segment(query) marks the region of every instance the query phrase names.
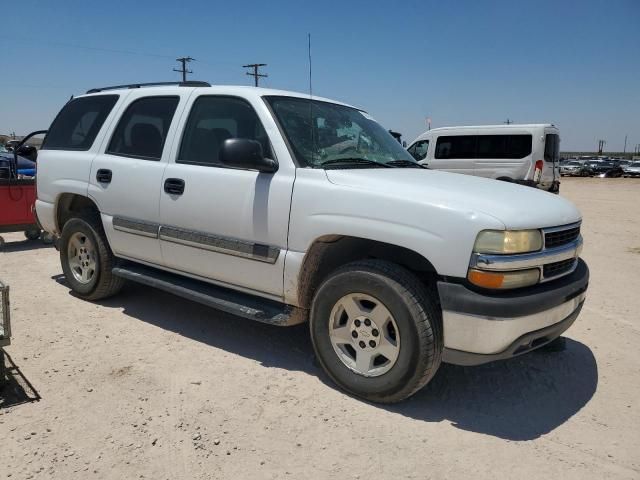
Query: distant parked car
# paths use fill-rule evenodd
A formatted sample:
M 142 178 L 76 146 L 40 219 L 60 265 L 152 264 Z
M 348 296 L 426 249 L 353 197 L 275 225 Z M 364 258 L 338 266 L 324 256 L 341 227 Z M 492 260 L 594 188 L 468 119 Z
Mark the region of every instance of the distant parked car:
M 37 157 L 37 149 L 31 145 L 26 144 L 18 147 L 17 153 L 22 156 L 34 162 L 36 161 Z M 3 150 L 11 152 L 20 144 L 20 140 L 10 140 L 5 143 Z M 0 154 L 2 151 L 0 149 Z
M 589 163 L 589 165 L 594 175 L 599 176 L 614 178 L 621 177 L 624 172 L 622 168 L 617 162 L 609 161 L 597 161 Z
M 634 161 L 627 166 L 623 168 L 624 173 L 623 174 L 624 177 L 640 177 L 640 161 Z
M 592 176 L 593 174 L 592 170 L 587 165 L 582 162 L 576 161 L 570 161 L 560 166 L 560 172 L 562 176 Z
M 10 166 L 13 161 L 13 153 L 0 151 L 0 179 L 4 179 L 9 178 Z M 18 174 L 22 173 L 31 176 L 35 173 L 36 163 L 22 156 L 18 156 L 18 162 L 16 168 Z

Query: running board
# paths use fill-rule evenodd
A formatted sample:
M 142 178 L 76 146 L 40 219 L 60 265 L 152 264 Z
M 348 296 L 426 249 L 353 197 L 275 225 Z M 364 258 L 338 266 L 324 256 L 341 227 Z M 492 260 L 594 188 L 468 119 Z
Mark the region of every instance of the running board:
M 278 326 L 287 326 L 305 322 L 307 311 L 292 306 L 218 286 L 202 281 L 131 262 L 126 262 L 112 270 L 113 274 L 119 277 L 159 289 L 178 296 L 203 304 L 221 311 L 252 320 Z

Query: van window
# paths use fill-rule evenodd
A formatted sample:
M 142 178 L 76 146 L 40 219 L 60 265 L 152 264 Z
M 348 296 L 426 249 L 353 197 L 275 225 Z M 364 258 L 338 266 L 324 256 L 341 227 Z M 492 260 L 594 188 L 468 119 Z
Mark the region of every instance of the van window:
M 475 158 L 477 137 L 473 135 L 469 135 L 465 136 L 439 136 L 436 145 L 435 158 L 440 159 L 460 159 Z
M 169 127 L 179 100 L 177 96 L 167 97 L 153 96 L 139 99 L 130 104 L 120 120 L 106 152 L 111 154 L 151 160 L 160 160 Z
M 521 159 L 531 154 L 532 148 L 532 135 L 523 134 L 521 135 L 484 135 L 478 136 L 478 148 L 476 158 L 483 159 Z
M 427 155 L 429 143 L 429 140 L 422 140 L 415 143 L 409 147 L 408 152 L 418 161 L 423 160 Z
M 559 135 L 555 134 L 547 134 L 545 137 L 545 146 L 544 157 L 545 161 L 550 162 L 557 162 L 559 158 L 559 149 L 560 139 Z
M 95 96 L 83 97 L 72 100 L 66 104 L 54 120 L 43 142 L 42 150 L 64 150 L 85 151 L 90 149 L 107 116 L 111 111 L 118 99 L 119 95 L 99 95 Z
M 515 134 L 513 135 L 477 135 L 455 136 L 442 136 L 438 138 L 436 145 L 435 159 L 520 159 L 532 154 L 532 135 L 528 134 Z

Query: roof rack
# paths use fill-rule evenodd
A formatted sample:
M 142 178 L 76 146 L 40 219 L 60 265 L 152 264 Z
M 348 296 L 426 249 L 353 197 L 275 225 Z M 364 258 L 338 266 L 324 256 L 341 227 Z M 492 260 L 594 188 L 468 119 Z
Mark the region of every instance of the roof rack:
M 211 87 L 210 83 L 202 81 L 185 81 L 183 82 L 160 82 L 142 83 L 121 85 L 98 88 L 91 89 L 86 92 L 87 94 L 100 92 L 105 90 L 126 89 L 130 89 L 153 86 L 166 86 L 175 85 L 183 87 Z

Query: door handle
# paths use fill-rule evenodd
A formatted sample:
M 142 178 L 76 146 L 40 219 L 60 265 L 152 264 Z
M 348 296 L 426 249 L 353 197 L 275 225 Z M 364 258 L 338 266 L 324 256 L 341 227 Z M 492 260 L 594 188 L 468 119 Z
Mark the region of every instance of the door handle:
M 100 183 L 110 183 L 112 179 L 112 171 L 108 169 L 99 169 L 96 174 L 96 180 Z
M 174 195 L 180 195 L 184 194 L 185 184 L 184 180 L 176 178 L 167 178 L 164 183 L 164 191 L 169 194 Z

